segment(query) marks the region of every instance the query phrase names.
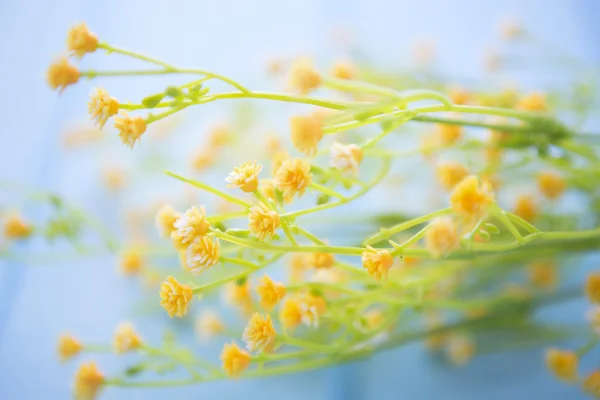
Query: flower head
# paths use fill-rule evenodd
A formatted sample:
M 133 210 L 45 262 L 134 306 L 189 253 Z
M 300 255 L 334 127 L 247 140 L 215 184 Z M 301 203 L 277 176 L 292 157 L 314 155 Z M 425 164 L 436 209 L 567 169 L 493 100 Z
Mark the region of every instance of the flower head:
M 342 60 L 335 63 L 332 68 L 331 72 L 332 76 L 338 79 L 350 80 L 356 78 L 356 70 L 353 64 L 346 60 Z
M 439 257 L 443 256 L 455 249 L 459 247 L 459 237 L 456 225 L 453 219 L 449 217 L 437 217 L 431 221 L 425 234 L 425 242 L 427 249 L 429 249 L 434 256 Z
M 326 303 L 323 297 L 317 296 L 310 294 L 308 294 L 301 297 L 299 304 L 301 321 L 305 326 L 313 328 L 317 328 L 319 324 L 319 320 L 321 315 L 325 312 L 326 307 Z
M 139 141 L 142 135 L 146 130 L 147 126 L 145 121 L 142 117 L 138 116 L 133 117 L 123 111 L 118 115 L 120 116 L 114 118 L 115 123 L 114 124 L 115 128 L 119 131 L 119 136 L 122 142 L 131 148 L 133 148 L 136 142 Z
M 518 197 L 514 208 L 514 213 L 525 220 L 529 222 L 533 222 L 536 218 L 538 214 L 538 207 L 535 201 L 531 196 L 525 195 Z
M 455 213 L 467 218 L 479 218 L 485 214 L 488 208 L 494 201 L 494 195 L 488 182 L 486 181 L 481 182 L 477 176 L 472 175 L 465 178 L 455 186 L 451 194 L 450 201 L 452 207 Z
M 333 253 L 323 252 L 316 252 L 308 254 L 307 259 L 308 264 L 313 267 L 317 269 L 326 269 L 332 267 L 335 263 L 335 257 Z
M 367 269 L 368 274 L 379 281 L 383 278 L 387 278 L 388 272 L 394 262 L 393 256 L 386 250 L 377 250 L 367 245 L 367 249 L 362 254 L 362 263 L 364 268 Z
M 74 26 L 68 31 L 67 38 L 67 46 L 68 50 L 73 52 L 78 58 L 82 58 L 87 53 L 95 52 L 98 46 L 98 40 L 97 35 L 89 31 L 86 24 L 83 22 Z
M 251 308 L 252 300 L 250 283 L 247 279 L 242 282 L 230 282 L 225 286 L 224 297 L 225 303 L 232 306 L 237 306 L 242 308 L 246 311 L 249 311 Z
M 302 94 L 307 94 L 320 86 L 322 81 L 320 74 L 314 69 L 310 60 L 305 59 L 297 60 L 294 64 L 293 64 L 289 79 L 289 83 L 290 87 Z
M 232 140 L 232 136 L 231 127 L 226 122 L 222 122 L 213 126 L 209 134 L 209 144 L 214 147 L 221 147 L 227 144 Z
M 302 316 L 299 298 L 291 297 L 284 300 L 281 307 L 279 315 L 279 319 L 282 325 L 287 329 L 292 329 L 298 326 L 302 321 Z
M 4 236 L 9 239 L 23 239 L 28 237 L 32 234 L 33 230 L 32 226 L 23 220 L 19 214 L 15 212 L 9 215 L 4 222 Z
M 259 284 L 256 289 L 260 297 L 260 303 L 263 308 L 268 311 L 271 311 L 275 306 L 278 303 L 282 300 L 286 293 L 286 289 L 284 285 L 278 282 L 274 282 L 268 275 L 264 275 L 263 277 L 259 279 Z
M 79 69 L 75 66 L 69 63 L 66 57 L 61 57 L 51 64 L 47 72 L 47 83 L 52 89 L 56 89 L 60 88 L 60 93 L 68 86 L 77 83 L 81 75 Z
M 84 346 L 76 339 L 73 336 L 65 334 L 60 336 L 59 339 L 57 348 L 60 361 L 66 361 L 80 353 Z
M 594 303 L 600 304 L 600 272 L 596 272 L 588 275 L 585 286 L 585 291 L 586 295 L 591 302 Z
M 361 162 L 362 162 L 364 154 L 362 150 L 358 145 L 354 144 L 345 145 L 334 141 L 330 149 L 331 158 L 330 159 L 330 164 L 333 168 L 337 168 L 343 172 L 348 172 L 357 173 Z
M 592 396 L 600 398 L 600 369 L 597 369 L 584 378 L 582 384 L 582 390 Z
M 113 344 L 114 344 L 115 351 L 119 354 L 134 350 L 140 347 L 142 343 L 141 339 L 135 330 L 133 325 L 130 323 L 123 323 L 118 325 L 115 331 Z
M 289 264 L 290 276 L 290 281 L 295 282 L 300 282 L 304 280 L 304 276 L 309 266 L 309 255 L 302 253 L 294 253 L 291 257 Z
M 565 190 L 566 186 L 566 182 L 564 178 L 560 175 L 556 173 L 550 171 L 546 171 L 539 174 L 537 179 L 539 188 L 543 195 L 549 199 L 553 200 L 558 198 L 562 195 Z
M 170 237 L 171 233 L 177 230 L 177 229 L 174 225 L 177 220 L 180 216 L 180 213 L 173 209 L 170 205 L 164 204 L 159 209 L 156 215 L 155 220 L 155 226 L 159 233 L 163 237 Z
M 140 251 L 134 248 L 131 248 L 124 252 L 120 261 L 119 268 L 122 273 L 127 276 L 137 275 L 141 270 L 143 266 L 143 259 Z
M 308 115 L 304 115 L 294 116 L 290 118 L 290 127 L 292 143 L 297 150 L 309 156 L 313 156 L 316 152 L 319 141 L 323 138 L 322 119 L 317 115 L 312 114 Z
M 225 332 L 225 326 L 219 315 L 212 311 L 206 310 L 198 315 L 196 319 L 195 325 L 195 329 L 197 334 L 201 339 L 205 341 L 209 339 L 213 336 Z
M 109 95 L 107 91 L 101 88 L 95 88 L 90 94 L 90 100 L 88 103 L 88 111 L 92 120 L 102 128 L 110 117 L 116 115 L 119 110 L 119 103 L 117 99 Z
M 312 182 L 312 176 L 310 172 L 311 167 L 309 163 L 301 159 L 288 159 L 283 162 L 277 170 L 275 178 L 277 188 L 283 192 L 284 199 L 286 197 L 291 198 L 298 193 L 300 197 Z
M 459 86 L 451 87 L 448 93 L 448 96 L 452 102 L 457 105 L 462 105 L 467 104 L 471 96 L 470 92 L 464 88 Z
M 189 302 L 192 300 L 193 294 L 192 288 L 188 285 L 179 283 L 174 277 L 169 276 L 166 281 L 162 283 L 160 291 L 161 305 L 168 313 L 171 318 L 174 316 L 181 317 L 185 316 L 187 312 Z
M 228 187 L 238 187 L 245 192 L 252 192 L 258 188 L 258 175 L 264 166 L 250 160 L 234 168 L 225 181 L 229 182 Z
M 517 108 L 528 111 L 533 111 L 538 112 L 547 110 L 546 99 L 545 95 L 537 92 L 534 92 L 520 99 L 517 105 Z
M 260 352 L 272 350 L 275 344 L 276 332 L 269 314 L 262 315 L 258 313 L 254 313 L 250 319 L 247 326 L 244 331 L 243 335 L 243 339 L 246 343 L 246 346 L 249 351 L 256 351 Z
M 210 223 L 206 217 L 205 206 L 192 206 L 184 213 L 179 216 L 179 217 L 173 224 L 176 234 L 181 237 L 181 242 L 186 243 L 191 242 L 195 239 L 206 235 L 210 227 Z
M 437 131 L 438 139 L 441 145 L 445 146 L 449 146 L 455 143 L 459 140 L 462 135 L 462 128 L 460 125 L 448 124 L 440 124 Z
M 439 181 L 446 190 L 451 190 L 468 175 L 468 169 L 460 163 L 454 162 L 450 162 L 444 163 L 438 165 L 436 169 L 436 174 Z
M 238 377 L 243 371 L 249 367 L 251 361 L 251 357 L 249 353 L 239 348 L 236 344 L 232 342 L 231 344 L 225 344 L 220 357 L 223 363 L 223 368 L 229 377 Z
M 206 148 L 208 149 L 203 149 L 198 152 L 193 156 L 192 163 L 192 167 L 197 171 L 201 171 L 205 169 L 213 164 L 215 160 L 215 151 L 211 148 Z
M 572 382 L 576 380 L 578 376 L 578 357 L 574 352 L 568 351 L 564 351 L 557 349 L 550 349 L 546 354 L 546 364 L 549 370 L 560 380 L 568 382 Z
M 97 368 L 95 362 L 90 362 L 81 365 L 75 375 L 74 390 L 75 398 L 85 400 L 94 400 L 105 382 L 104 376 Z
M 557 282 L 557 269 L 555 263 L 550 260 L 541 260 L 533 263 L 529 266 L 529 280 L 533 285 L 542 289 L 550 289 L 556 286 Z
M 260 203 L 251 207 L 248 214 L 249 222 L 249 231 L 256 236 L 258 240 L 263 241 L 272 238 L 280 224 L 280 219 L 279 214 L 275 211 L 268 209 L 264 204 Z
M 218 263 L 220 254 L 220 246 L 219 239 L 206 236 L 196 237 L 192 243 L 188 246 L 186 254 L 186 268 L 194 274 L 200 273 Z

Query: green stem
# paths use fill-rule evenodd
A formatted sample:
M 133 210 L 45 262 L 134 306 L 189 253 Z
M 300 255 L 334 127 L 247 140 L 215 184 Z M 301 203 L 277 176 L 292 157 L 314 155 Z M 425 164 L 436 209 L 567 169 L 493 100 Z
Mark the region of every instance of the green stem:
M 251 204 L 245 201 L 223 192 L 208 185 L 195 180 L 189 179 L 182 176 L 169 171 L 165 171 L 166 174 L 174 178 L 179 180 L 190 184 L 201 189 L 214 194 L 224 199 L 229 201 L 240 205 L 246 208 L 250 208 Z
M 401 223 L 396 225 L 389 228 L 382 228 L 380 232 L 372 235 L 367 238 L 363 243 L 365 245 L 370 245 L 375 244 L 384 240 L 388 239 L 392 236 L 403 231 L 426 222 L 434 218 L 452 213 L 452 208 L 447 208 L 445 209 L 439 210 L 414 219 L 407 221 Z

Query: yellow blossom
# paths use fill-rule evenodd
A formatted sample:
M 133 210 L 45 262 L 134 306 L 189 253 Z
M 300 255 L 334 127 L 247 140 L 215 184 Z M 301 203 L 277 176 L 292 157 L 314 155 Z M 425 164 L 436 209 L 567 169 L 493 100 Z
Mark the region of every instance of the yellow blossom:
M 533 197 L 524 195 L 519 197 L 518 196 L 514 209 L 514 213 L 525 220 L 529 222 L 534 222 L 538 214 L 538 207 Z
M 543 195 L 549 199 L 554 200 L 558 198 L 562 195 L 565 190 L 566 186 L 566 182 L 564 178 L 560 175 L 556 173 L 550 171 L 546 171 L 539 174 L 537 179 L 538 181 L 538 186 Z
M 322 120 L 320 117 L 314 114 L 307 115 L 301 115 L 290 117 L 290 127 L 292 143 L 297 150 L 309 156 L 313 156 L 317 150 L 318 144 L 323 137 Z
M 588 394 L 592 396 L 600 398 L 600 369 L 597 369 L 584 378 L 582 384 L 582 390 Z
M 98 46 L 98 40 L 97 35 L 89 31 L 86 24 L 82 22 L 74 26 L 68 31 L 67 38 L 67 46 L 68 50 L 73 52 L 78 58 L 82 58 L 87 53 L 95 52 Z
M 60 360 L 64 362 L 80 353 L 84 346 L 76 339 L 73 336 L 66 334 L 60 336 L 57 348 L 59 357 Z
M 307 262 L 313 267 L 319 269 L 324 269 L 332 267 L 335 263 L 335 257 L 333 253 L 323 252 L 316 252 L 310 253 L 307 257 Z
M 557 349 L 550 349 L 546 354 L 546 364 L 549 370 L 560 380 L 568 382 L 573 382 L 577 380 L 578 376 L 578 357 L 574 352 L 568 351 L 564 351 Z
M 223 363 L 223 368 L 229 377 L 238 377 L 243 371 L 249 367 L 251 361 L 251 357 L 249 353 L 239 348 L 236 344 L 232 342 L 231 344 L 225 344 L 220 357 Z
M 186 315 L 189 302 L 192 300 L 193 294 L 192 288 L 188 285 L 179 283 L 174 277 L 169 276 L 166 281 L 162 283 L 160 293 L 161 301 L 161 305 L 168 313 L 171 318 L 175 316 L 182 317 Z
M 181 243 L 188 243 L 207 234 L 210 227 L 210 223 L 206 217 L 205 206 L 192 206 L 184 213 L 179 216 L 179 217 L 173 224 L 176 234 L 181 237 Z
M 288 160 L 290 157 L 288 153 L 284 150 L 281 150 L 274 153 L 273 154 L 271 158 L 271 172 L 274 176 L 281 165 L 282 165 L 284 161 Z
M 586 295 L 591 302 L 594 303 L 600 304 L 600 272 L 596 272 L 588 275 L 585 286 L 585 291 Z
M 108 167 L 103 170 L 102 175 L 105 186 L 111 191 L 116 191 L 121 190 L 125 186 L 126 180 L 126 176 L 124 172 L 121 168 L 115 167 Z
M 302 314 L 300 306 L 300 302 L 298 298 L 288 298 L 283 301 L 280 311 L 279 315 L 279 319 L 282 325 L 287 329 L 292 329 L 298 326 L 302 321 Z
M 245 280 L 242 282 L 230 282 L 225 286 L 224 291 L 224 299 L 225 303 L 231 306 L 235 306 L 240 308 L 244 314 L 250 314 L 253 310 L 253 305 L 251 293 L 251 289 L 249 280 Z
M 264 147 L 267 154 L 272 155 L 283 149 L 283 146 L 281 138 L 274 134 L 273 135 L 269 135 L 265 141 L 265 143 Z
M 195 154 L 192 160 L 192 167 L 197 171 L 201 171 L 210 166 L 214 163 L 216 150 L 211 148 L 207 148 L 209 149 L 204 149 L 200 151 Z
M 262 179 L 259 185 L 259 189 L 263 195 L 267 198 L 276 202 L 277 198 L 275 190 L 276 188 L 276 183 L 275 179 Z M 287 197 L 283 196 L 283 201 L 286 203 L 292 200 L 289 196 Z
M 546 99 L 545 95 L 535 92 L 521 98 L 517 104 L 517 108 L 528 111 L 532 111 L 536 112 L 545 111 L 547 110 Z
M 95 362 L 87 362 L 89 363 L 82 364 L 75 375 L 74 390 L 75 399 L 87 400 L 91 400 L 95 399 L 105 382 L 104 376 L 97 368 Z
M 175 232 L 177 229 L 174 225 L 177 220 L 180 216 L 180 213 L 167 204 L 162 204 L 158 210 L 155 219 L 155 226 L 159 233 L 163 237 L 170 237 L 172 232 Z
M 453 219 L 449 217 L 437 217 L 429 223 L 425 236 L 425 243 L 428 250 L 436 257 L 444 256 L 453 250 L 459 247 L 459 237 L 456 225 Z
M 439 181 L 445 189 L 450 190 L 452 189 L 467 176 L 469 172 L 466 167 L 459 163 L 455 162 L 448 162 L 439 164 L 436 169 L 436 174 Z
M 542 289 L 550 289 L 555 287 L 557 283 L 557 267 L 552 260 L 542 260 L 532 263 L 529 267 L 529 281 L 535 286 Z
M 229 182 L 228 187 L 238 187 L 245 192 L 252 192 L 258 188 L 258 175 L 264 166 L 256 163 L 256 161 L 247 161 L 234 169 L 225 180 Z
M 454 187 L 450 197 L 450 201 L 452 208 L 456 214 L 471 219 L 476 219 L 482 217 L 486 213 L 488 208 L 494 201 L 494 195 L 488 182 L 486 181 L 481 182 L 477 176 L 472 175 L 465 178 Z
M 136 275 L 142 270 L 143 264 L 143 259 L 140 251 L 134 248 L 132 248 L 125 251 L 122 256 L 120 261 L 119 268 L 122 274 L 129 276 Z
M 75 66 L 69 63 L 66 57 L 61 57 L 51 64 L 47 72 L 47 84 L 53 89 L 60 89 L 61 94 L 67 86 L 77 83 L 81 75 L 79 69 Z
M 275 211 L 269 210 L 264 204 L 260 203 L 251 207 L 248 214 L 249 222 L 249 231 L 256 236 L 258 240 L 264 241 L 272 238 L 280 224 L 280 219 L 279 214 Z
M 117 326 L 115 331 L 113 344 L 116 352 L 120 354 L 133 350 L 138 349 L 142 343 L 141 339 L 135 330 L 133 325 L 130 323 L 122 323 Z
M 319 324 L 320 317 L 325 311 L 326 307 L 326 303 L 323 297 L 317 296 L 310 294 L 308 294 L 301 297 L 299 304 L 301 321 L 305 326 L 313 328 L 317 328 Z
M 311 167 L 309 163 L 301 159 L 288 159 L 283 162 L 276 172 L 275 180 L 277 188 L 282 191 L 284 198 L 286 197 L 291 198 L 297 194 L 301 196 L 312 182 L 312 176 L 310 172 Z
M 379 281 L 383 278 L 387 278 L 388 272 L 394 262 L 393 256 L 386 250 L 377 250 L 367 245 L 367 249 L 362 254 L 362 263 L 364 268 L 367 269 L 368 274 Z
M 300 282 L 304 280 L 304 275 L 309 266 L 309 261 L 308 259 L 309 255 L 302 253 L 293 253 L 289 263 L 290 275 L 290 282 Z
M 122 142 L 131 148 L 133 148 L 136 142 L 139 141 L 142 135 L 146 130 L 147 126 L 145 120 L 139 116 L 131 116 L 123 111 L 118 115 L 120 116 L 114 118 L 114 126 L 119 132 L 119 136 Z
M 195 325 L 195 329 L 197 334 L 202 340 L 206 341 L 213 336 L 225 332 L 225 326 L 219 315 L 212 311 L 206 310 L 198 315 L 196 319 Z
M 230 126 L 226 122 L 215 124 L 210 131 L 209 136 L 209 143 L 211 147 L 221 147 L 229 143 L 232 139 L 232 134 Z
M 4 222 L 4 236 L 8 239 L 23 239 L 28 237 L 32 234 L 33 230 L 32 226 L 23 220 L 21 216 L 15 212 L 10 214 L 9 214 Z
M 314 69 L 310 60 L 304 59 L 295 61 L 292 67 L 289 79 L 289 84 L 292 89 L 297 91 L 302 94 L 307 94 L 320 86 L 322 82 L 322 79 L 319 73 Z
M 330 164 L 333 168 L 337 168 L 343 172 L 348 172 L 357 173 L 361 162 L 362 162 L 364 154 L 362 150 L 358 145 L 354 144 L 345 145 L 334 141 L 330 149 L 331 158 L 330 160 Z
M 264 352 L 263 351 L 268 352 L 272 350 L 275 344 L 276 332 L 269 314 L 262 315 L 258 313 L 254 313 L 250 319 L 243 333 L 243 339 L 246 343 L 246 348 L 250 351 Z
M 335 78 L 340 79 L 350 80 L 356 78 L 356 71 L 354 65 L 348 61 L 343 60 L 337 62 L 333 65 L 331 73 Z
M 461 334 L 455 334 L 450 336 L 447 340 L 446 345 L 446 353 L 450 361 L 455 365 L 461 366 L 466 364 L 471 360 L 475 353 L 475 345 L 472 339 L 465 335 Z
M 257 293 L 259 294 L 261 306 L 267 311 L 271 311 L 275 306 L 278 303 L 282 300 L 286 293 L 286 289 L 284 285 L 278 282 L 274 282 L 268 275 L 264 275 L 263 277 L 259 279 L 259 284 L 257 287 Z
M 110 117 L 116 115 L 119 110 L 119 103 L 117 99 L 109 95 L 107 91 L 101 88 L 95 88 L 90 94 L 90 100 L 88 103 L 88 111 L 92 120 L 102 128 Z
M 196 237 L 192 243 L 188 246 L 186 254 L 186 267 L 191 273 L 196 274 L 201 272 L 209 268 L 218 263 L 220 254 L 220 244 L 219 239 L 206 236 Z
M 452 124 L 439 124 L 437 132 L 437 137 L 439 141 L 442 146 L 449 146 L 457 142 L 461 138 L 462 134 L 462 128 L 460 125 Z
M 451 87 L 448 93 L 448 96 L 452 102 L 457 105 L 463 105 L 468 103 L 471 96 L 469 91 L 462 87 L 458 86 Z

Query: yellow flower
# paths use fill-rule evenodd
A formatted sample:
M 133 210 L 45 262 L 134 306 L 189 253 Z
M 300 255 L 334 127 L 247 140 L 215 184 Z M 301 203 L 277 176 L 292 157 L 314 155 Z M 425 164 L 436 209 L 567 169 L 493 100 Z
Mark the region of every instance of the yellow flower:
M 290 127 L 292 143 L 297 150 L 309 156 L 313 156 L 316 153 L 319 141 L 323 138 L 322 119 L 318 116 L 314 114 L 304 115 L 294 116 L 290 118 Z
M 546 355 L 546 364 L 549 370 L 560 380 L 568 382 L 573 382 L 577 380 L 578 376 L 578 357 L 574 352 L 568 351 L 564 351 L 557 349 L 550 349 Z
M 594 306 L 587 314 L 587 318 L 590 323 L 592 329 L 596 334 L 600 335 L 600 306 Z
M 550 260 L 543 260 L 532 263 L 529 267 L 529 280 L 533 285 L 542 289 L 550 289 L 556 286 L 558 277 L 557 276 L 557 268 L 554 262 Z
M 529 222 L 534 222 L 538 214 L 538 207 L 533 197 L 524 195 L 519 197 L 518 196 L 514 209 L 514 213 L 525 220 Z
M 215 159 L 215 153 L 216 153 L 215 149 L 209 148 L 208 149 L 204 149 L 195 154 L 192 160 L 192 167 L 197 171 L 201 171 L 210 166 L 214 163 Z
M 428 250 L 436 257 L 440 257 L 446 255 L 455 249 L 459 247 L 459 238 L 457 228 L 453 219 L 449 217 L 437 217 L 431 221 L 425 234 L 425 243 Z
M 535 92 L 521 98 L 517 104 L 517 108 L 528 111 L 533 111 L 537 112 L 542 111 L 547 111 L 546 99 L 545 95 Z
M 259 279 L 259 284 L 257 287 L 257 291 L 260 297 L 260 304 L 265 310 L 270 311 L 274 308 L 276 304 L 282 300 L 286 293 L 286 289 L 284 285 L 280 283 L 272 281 L 270 277 L 265 275 Z
M 229 377 L 238 377 L 243 371 L 249 367 L 251 361 L 251 357 L 249 353 L 245 351 L 240 349 L 236 344 L 232 342 L 231 344 L 225 344 L 222 351 L 221 355 L 221 359 L 223 363 L 223 368 Z
M 245 314 L 249 314 L 253 309 L 253 305 L 252 300 L 250 283 L 247 279 L 243 282 L 229 282 L 225 287 L 224 295 L 224 299 L 225 303 L 231 306 L 236 306 L 240 308 Z
M 437 137 L 441 145 L 445 146 L 449 146 L 455 143 L 459 140 L 462 135 L 462 128 L 460 125 L 450 124 L 439 124 L 437 132 Z
M 549 171 L 539 173 L 538 178 L 538 184 L 539 188 L 543 195 L 549 199 L 553 200 L 558 198 L 562 195 L 565 190 L 566 186 L 566 182 L 564 178 L 560 175 L 556 173 Z
M 302 321 L 302 315 L 300 305 L 300 301 L 296 298 L 286 298 L 282 304 L 279 315 L 279 319 L 282 325 L 287 329 L 292 329 L 298 326 Z
M 585 286 L 585 292 L 589 300 L 593 303 L 600 304 L 600 272 L 596 272 L 588 275 Z
M 234 169 L 225 180 L 229 182 L 228 187 L 238 187 L 245 192 L 252 192 L 258 188 L 258 175 L 264 166 L 256 163 L 256 161 L 247 161 Z
M 452 208 L 456 214 L 471 219 L 476 219 L 482 217 L 486 212 L 488 208 L 494 201 L 494 195 L 488 182 L 484 181 L 482 183 L 477 176 L 472 175 L 465 178 L 454 187 L 450 197 L 450 201 Z
M 449 89 L 448 96 L 452 102 L 453 103 L 457 105 L 462 105 L 467 104 L 471 96 L 469 91 L 462 87 L 456 86 Z
M 362 150 L 358 145 L 354 144 L 345 145 L 334 141 L 330 149 L 331 158 L 330 163 L 331 167 L 341 170 L 343 172 L 348 172 L 357 173 L 361 162 L 362 162 L 364 154 Z
M 180 213 L 174 210 L 170 205 L 164 204 L 158 209 L 155 219 L 155 224 L 156 228 L 159 232 L 162 237 L 170 237 L 172 232 L 176 231 L 174 224 L 180 216 Z
M 28 237 L 32 234 L 33 230 L 32 226 L 23 220 L 19 214 L 15 212 L 9 215 L 4 222 L 4 236 L 8 239 L 23 239 Z
M 118 325 L 115 331 L 113 344 L 116 352 L 120 354 L 136 349 L 140 347 L 142 343 L 140 338 L 136 331 L 131 323 L 123 323 Z
M 348 61 L 343 60 L 337 62 L 333 65 L 331 73 L 335 78 L 340 79 L 350 80 L 356 78 L 356 71 L 354 66 Z
M 600 369 L 598 369 L 589 374 L 582 382 L 582 390 L 592 396 L 600 398 Z
M 53 89 L 60 89 L 61 94 L 67 86 L 77 83 L 81 75 L 77 67 L 69 63 L 66 57 L 61 57 L 51 64 L 47 72 L 47 84 Z
M 123 189 L 127 180 L 124 172 L 121 168 L 117 167 L 108 167 L 103 170 L 102 175 L 105 186 L 111 191 L 117 191 Z
M 262 179 L 259 185 L 259 189 L 264 196 L 271 200 L 276 202 L 277 198 L 275 190 L 276 188 L 276 183 L 275 179 Z M 292 200 L 290 197 L 284 197 L 283 200 L 286 203 Z
M 117 99 L 109 95 L 107 91 L 101 88 L 95 88 L 90 94 L 90 100 L 88 103 L 88 111 L 92 120 L 102 128 L 110 117 L 116 115 L 119 110 L 119 103 Z
M 115 128 L 119 131 L 119 136 L 122 142 L 131 148 L 133 148 L 135 144 L 146 130 L 147 126 L 145 120 L 139 116 L 132 117 L 122 110 L 119 117 L 114 118 L 115 123 L 114 124 Z
M 181 242 L 186 243 L 190 242 L 207 234 L 210 227 L 210 223 L 206 217 L 205 206 L 192 206 L 184 213 L 180 215 L 178 219 L 174 222 L 173 226 L 176 230 L 176 234 L 181 237 Z
M 475 353 L 475 345 L 472 339 L 462 334 L 455 334 L 450 336 L 447 340 L 446 345 L 446 353 L 450 361 L 455 365 L 461 366 L 466 364 L 471 360 Z
M 137 275 L 142 269 L 143 265 L 143 261 L 142 256 L 137 249 L 132 248 L 125 251 L 121 258 L 119 266 L 122 273 L 127 276 Z
M 282 191 L 284 198 L 286 197 L 291 198 L 297 194 L 301 196 L 312 182 L 312 176 L 310 172 L 311 167 L 309 163 L 301 159 L 289 159 L 284 161 L 277 171 L 275 178 L 277 188 Z
M 193 294 L 193 290 L 189 285 L 181 284 L 173 277 L 169 276 L 166 281 L 162 283 L 160 293 L 161 301 L 161 305 L 168 313 L 171 318 L 174 316 L 181 317 L 186 315 L 188 307 L 188 303 L 192 300 Z
M 57 346 L 58 351 L 59 359 L 64 362 L 80 353 L 84 346 L 76 339 L 70 335 L 66 334 L 59 337 L 58 348 Z
M 210 146 L 215 147 L 221 147 L 229 143 L 232 139 L 232 135 L 230 126 L 226 122 L 215 124 L 210 131 L 209 138 L 209 142 Z
M 272 175 L 275 175 L 280 166 L 290 157 L 288 153 L 284 150 L 281 150 L 276 152 L 272 155 L 271 162 L 271 171 Z
M 304 280 L 304 275 L 309 265 L 308 255 L 303 253 L 293 253 L 289 263 L 290 275 L 290 282 L 300 282 Z
M 225 326 L 218 314 L 210 310 L 206 310 L 197 316 L 195 326 L 197 335 L 205 342 L 213 336 L 225 332 Z
M 277 334 L 269 314 L 262 315 L 258 313 L 254 313 L 250 319 L 243 333 L 243 339 L 246 343 L 246 346 L 249 351 L 268 352 L 273 349 L 275 342 L 276 334 Z
M 368 274 L 379 281 L 383 278 L 387 278 L 388 272 L 394 262 L 393 256 L 386 250 L 377 250 L 367 245 L 367 249 L 362 254 L 362 263 L 364 268 L 367 269 Z
M 251 207 L 248 214 L 249 222 L 249 231 L 256 236 L 258 240 L 264 241 L 272 238 L 280 224 L 280 219 L 279 214 L 275 211 L 269 210 L 264 204 L 260 203 Z
M 294 62 L 289 79 L 289 84 L 291 88 L 302 94 L 307 94 L 320 86 L 322 81 L 320 74 L 314 69 L 310 61 L 306 59 L 301 59 Z
M 439 181 L 445 189 L 450 190 L 452 189 L 468 175 L 468 171 L 466 167 L 459 163 L 455 162 L 450 162 L 444 163 L 438 165 L 436 169 L 436 174 Z
M 67 46 L 68 50 L 73 52 L 78 58 L 82 58 L 87 53 L 95 52 L 98 46 L 98 40 L 97 35 L 89 31 L 86 24 L 83 22 L 74 26 L 68 31 L 67 38 Z
M 186 254 L 186 267 L 191 273 L 196 274 L 201 272 L 209 268 L 218 263 L 220 254 L 220 243 L 218 238 L 213 238 L 206 236 L 198 237 L 188 246 Z
M 75 375 L 74 392 L 75 398 L 83 400 L 91 400 L 95 399 L 105 382 L 104 376 L 97 368 L 95 362 L 90 362 L 81 365 Z
M 319 269 L 324 269 L 332 267 L 335 263 L 335 257 L 333 253 L 321 252 L 315 252 L 309 254 L 307 258 L 308 263 L 313 267 Z
M 300 311 L 301 321 L 305 326 L 313 328 L 317 328 L 319 324 L 319 320 L 321 315 L 325 312 L 326 307 L 326 303 L 323 297 L 317 296 L 310 294 L 308 294 L 301 297 L 299 304 Z

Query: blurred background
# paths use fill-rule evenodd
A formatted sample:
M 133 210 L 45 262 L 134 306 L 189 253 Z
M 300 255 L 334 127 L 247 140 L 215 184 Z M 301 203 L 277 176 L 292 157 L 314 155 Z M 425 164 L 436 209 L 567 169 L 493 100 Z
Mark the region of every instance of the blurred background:
M 185 195 L 183 186 L 160 173 L 165 165 L 177 172 L 189 169 L 189 155 L 180 152 L 188 144 L 200 143 L 208 129 L 231 115 L 248 111 L 231 104 L 214 104 L 187 110 L 176 129 L 178 137 L 163 143 L 158 131 L 133 151 L 117 143 L 117 135 L 82 153 L 65 144 L 67 133 L 92 124 L 87 121 L 87 95 L 93 86 L 102 85 L 118 99 L 135 101 L 168 85 L 169 78 L 116 78 L 112 80 L 84 81 L 59 95 L 48 88 L 44 78 L 49 63 L 63 51 L 67 27 L 84 20 L 101 40 L 181 65 L 221 72 L 253 88 L 275 90 L 283 86 L 266 76 L 267 64 L 274 59 L 310 55 L 326 68 L 339 58 L 362 58 L 390 72 L 414 62 L 414 47 L 419 43 L 433 43 L 436 54 L 431 68 L 456 79 L 458 83 L 487 82 L 486 57 L 506 46 L 499 32 L 499 22 L 508 17 L 520 22 L 530 33 L 575 58 L 597 65 L 600 60 L 600 30 L 597 23 L 600 4 L 595 0 L 557 1 L 390 0 L 216 1 L 194 0 L 152 1 L 27 1 L 5 0 L 0 3 L 0 64 L 2 132 L 0 136 L 0 181 L 16 182 L 32 189 L 60 194 L 64 200 L 90 211 L 119 237 L 124 236 L 127 211 L 148 199 L 167 200 Z M 23 257 L 0 263 L 0 399 L 70 398 L 72 378 L 78 363 L 60 364 L 56 356 L 56 339 L 65 330 L 94 343 L 106 342 L 120 320 L 133 320 L 144 338 L 159 340 L 169 322 L 166 316 L 145 317 L 137 311 L 140 285 L 118 275 L 116 257 L 106 254 L 83 258 L 70 255 L 70 245 L 58 242 L 52 249 L 41 240 L 19 245 Z M 108 388 L 101 397 L 107 399 L 193 398 L 334 399 L 427 398 L 494 399 L 538 397 L 548 399 L 580 398 L 579 389 L 555 383 L 543 367 L 540 350 L 479 357 L 462 369 L 449 369 L 426 356 L 423 346 L 417 344 L 379 355 L 357 364 L 306 373 L 259 380 L 224 381 L 189 387 L 148 390 Z M 499 78 L 529 90 L 543 89 L 560 81 L 560 72 L 517 63 Z M 136 188 L 125 195 L 106 192 L 107 169 L 137 166 L 125 179 Z M 81 65 L 93 69 L 124 69 L 138 64 L 97 55 L 85 57 Z M 23 212 L 35 218 L 42 212 L 33 203 L 22 202 L 21 192 L 1 187 L 1 204 L 24 204 Z M 284 131 L 288 115 L 270 113 L 260 129 Z M 109 373 L 123 366 L 123 359 L 108 355 L 96 358 L 102 370 Z M 555 319 L 568 318 L 571 304 L 550 311 Z M 182 339 L 194 343 L 193 333 L 183 330 Z M 169 153 L 168 162 L 158 151 Z M 588 261 L 599 264 L 597 255 Z

